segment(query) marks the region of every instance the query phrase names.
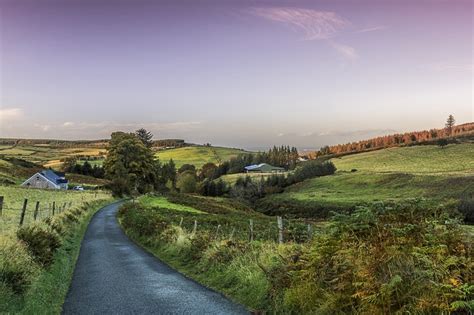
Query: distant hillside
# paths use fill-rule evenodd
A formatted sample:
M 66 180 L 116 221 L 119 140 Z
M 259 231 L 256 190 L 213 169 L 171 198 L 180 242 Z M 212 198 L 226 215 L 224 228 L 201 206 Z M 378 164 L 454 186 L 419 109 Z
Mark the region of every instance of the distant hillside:
M 67 140 L 45 139 L 31 139 L 9 138 L 0 138 L 0 146 L 39 146 L 64 147 L 101 147 L 105 148 L 108 144 L 109 140 L 107 139 L 91 140 Z
M 314 158 L 323 155 L 336 155 L 369 151 L 391 147 L 430 144 L 439 140 L 440 139 L 445 139 L 452 140 L 456 138 L 461 138 L 474 137 L 474 122 L 454 126 L 450 134 L 445 128 L 441 129 L 434 129 L 419 131 L 409 132 L 401 134 L 393 134 L 355 142 L 324 147 L 319 151 L 308 154 L 309 157 Z
M 339 211 L 352 210 L 355 206 L 376 201 L 399 200 L 410 198 L 424 198 L 436 205 L 451 199 L 458 200 L 463 197 L 474 194 L 474 143 L 463 143 L 461 144 L 450 144 L 443 148 L 433 145 L 390 148 L 338 157 L 330 159 L 338 169 L 335 175 L 311 179 L 289 187 L 283 193 L 270 195 L 262 200 L 259 207 L 265 213 L 303 216 L 321 218 L 327 217 L 331 211 Z
M 210 162 L 212 163 L 219 164 L 240 154 L 251 153 L 241 149 L 221 147 L 205 146 L 198 146 L 190 146 L 179 148 L 161 150 L 156 152 L 156 156 L 163 162 L 168 162 L 171 158 L 175 163 L 178 168 L 184 164 L 191 164 L 199 168 L 206 163 Z

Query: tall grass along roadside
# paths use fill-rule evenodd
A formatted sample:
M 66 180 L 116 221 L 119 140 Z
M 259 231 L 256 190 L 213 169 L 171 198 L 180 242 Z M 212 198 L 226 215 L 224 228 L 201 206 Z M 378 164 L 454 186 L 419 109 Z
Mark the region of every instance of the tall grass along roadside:
M 21 227 L 15 232 L 0 236 L 0 313 L 41 314 L 59 314 L 61 310 L 72 276 L 74 268 L 79 252 L 81 242 L 89 221 L 93 214 L 106 204 L 112 202 L 111 197 L 107 200 L 93 201 L 64 212 L 56 216 Z
M 119 211 L 120 221 L 128 235 L 175 268 L 202 283 L 223 293 L 253 310 L 289 314 L 320 314 L 446 313 L 451 312 L 468 313 L 474 311 L 474 298 L 472 237 L 457 220 L 449 217 L 446 212 L 418 200 L 410 200 L 402 202 L 376 203 L 369 206 L 358 207 L 352 214 L 341 214 L 333 217 L 328 225 L 306 240 L 285 239 L 285 243 L 279 244 L 272 238 L 260 237 L 252 241 L 228 232 L 219 234 L 218 227 L 225 220 L 233 217 L 231 213 L 213 213 L 214 221 L 206 221 L 203 214 L 192 213 L 201 224 L 196 227 L 184 223 L 181 218 L 182 211 L 145 206 L 151 204 L 149 199 L 145 204 L 126 204 Z M 215 199 L 206 199 L 206 203 L 218 202 Z

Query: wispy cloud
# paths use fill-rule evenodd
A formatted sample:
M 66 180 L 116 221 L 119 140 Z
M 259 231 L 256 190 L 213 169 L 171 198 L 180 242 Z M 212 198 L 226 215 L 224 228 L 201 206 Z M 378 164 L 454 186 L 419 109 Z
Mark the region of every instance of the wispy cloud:
M 386 26 L 382 25 L 377 26 L 371 27 L 360 29 L 354 32 L 355 33 L 364 33 L 378 31 L 386 29 Z
M 353 47 L 335 42 L 333 38 L 346 29 L 351 26 L 350 22 L 336 13 L 328 11 L 321 11 L 310 9 L 282 7 L 255 7 L 248 10 L 253 15 L 271 21 L 280 23 L 292 29 L 295 33 L 299 34 L 300 39 L 309 41 L 316 40 L 320 40 L 329 41 L 330 46 L 341 56 L 345 59 L 352 61 L 357 59 L 358 55 L 356 51 Z M 365 32 L 371 31 L 368 28 Z
M 23 110 L 20 108 L 0 108 L 0 121 L 4 121 L 11 120 L 19 118 L 23 116 Z
M 249 12 L 254 15 L 271 21 L 282 23 L 294 30 L 296 32 L 301 33 L 302 39 L 307 40 L 318 40 L 331 38 L 340 31 L 349 26 L 350 22 L 333 12 L 299 8 L 277 7 L 255 7 L 249 9 Z
M 328 42 L 330 43 L 331 47 L 333 47 L 340 55 L 346 59 L 350 60 L 354 60 L 358 58 L 358 55 L 356 51 L 353 47 L 335 42 L 333 41 Z

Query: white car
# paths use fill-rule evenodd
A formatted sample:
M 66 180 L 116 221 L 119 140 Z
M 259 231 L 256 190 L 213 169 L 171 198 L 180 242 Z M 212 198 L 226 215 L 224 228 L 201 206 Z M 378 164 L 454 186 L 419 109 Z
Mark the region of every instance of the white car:
M 79 191 L 83 191 L 85 189 L 81 186 L 75 186 L 74 185 L 73 190 Z

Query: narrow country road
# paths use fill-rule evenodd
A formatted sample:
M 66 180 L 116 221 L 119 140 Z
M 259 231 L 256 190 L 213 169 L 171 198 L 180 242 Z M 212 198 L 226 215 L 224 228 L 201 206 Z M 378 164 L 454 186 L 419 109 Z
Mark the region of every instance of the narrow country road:
M 116 219 L 116 213 L 120 205 L 116 203 L 105 207 L 96 214 L 91 221 L 84 238 L 70 288 L 65 302 L 63 306 L 63 314 L 248 314 L 245 308 L 230 301 L 222 295 L 204 287 L 180 274 L 132 242 L 121 229 Z

